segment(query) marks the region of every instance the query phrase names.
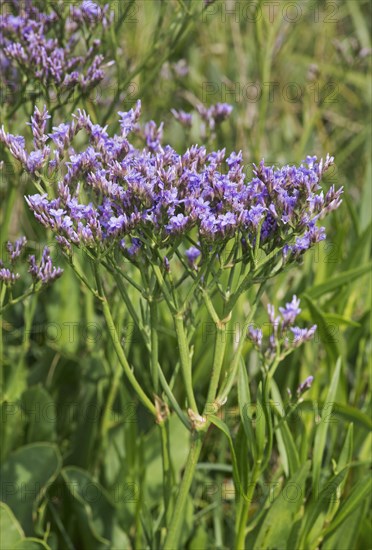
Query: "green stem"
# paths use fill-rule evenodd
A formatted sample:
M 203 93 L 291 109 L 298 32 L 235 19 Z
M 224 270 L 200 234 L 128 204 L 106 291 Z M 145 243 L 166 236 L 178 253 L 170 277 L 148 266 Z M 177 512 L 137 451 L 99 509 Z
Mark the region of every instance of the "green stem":
M 4 401 L 3 400 L 4 384 L 4 365 L 3 344 L 3 325 L 2 306 L 5 296 L 6 290 L 6 286 L 3 282 L 1 286 L 0 299 L 0 402 Z
M 83 270 L 75 255 L 75 261 L 73 261 L 72 257 L 68 259 L 70 265 L 75 273 L 79 279 L 85 286 L 96 298 L 100 299 L 99 295 L 97 293 L 92 287 L 87 279 L 83 274 Z
M 246 528 L 247 519 L 249 510 L 253 496 L 256 485 L 260 474 L 260 461 L 257 461 L 254 466 L 251 480 L 247 494 L 241 507 L 240 516 L 238 520 L 238 526 L 236 539 L 234 548 L 237 550 L 244 550 L 245 546 Z
M 226 381 L 216 399 L 216 402 L 223 403 L 227 397 L 235 380 L 239 364 L 240 357 L 242 352 L 245 341 L 245 334 L 248 325 L 251 321 L 255 313 L 257 306 L 257 304 L 262 292 L 262 289 L 260 289 L 256 296 L 254 303 L 253 303 L 249 314 L 246 319 L 241 332 L 237 349 L 235 350 L 234 355 L 229 371 L 228 370 Z
M 24 336 L 20 352 L 19 363 L 19 367 L 23 366 L 26 356 L 30 347 L 30 341 L 31 329 L 36 310 L 37 300 L 37 295 L 33 294 L 28 301 L 25 302 L 24 307 Z
M 191 424 L 189 419 L 182 410 L 177 401 L 169 385 L 161 368 L 158 362 L 158 367 L 159 379 L 162 386 L 164 392 L 168 398 L 171 405 L 185 427 L 189 430 L 191 429 Z
M 158 392 L 159 381 L 158 374 L 158 312 L 158 308 L 157 303 L 155 298 L 150 301 L 150 314 L 151 336 L 151 372 L 153 384 L 153 389 L 156 395 Z
M 103 288 L 98 271 L 98 267 L 94 266 L 98 294 L 102 303 L 102 309 L 111 338 L 112 342 L 120 363 L 129 381 L 142 403 L 153 416 L 157 417 L 157 412 L 154 405 L 147 396 L 141 387 L 134 374 L 130 366 L 120 343 L 119 337 L 112 317 L 110 308 L 106 297 Z
M 203 415 L 207 412 L 207 408 L 215 401 L 216 396 L 222 367 L 223 363 L 226 346 L 226 337 L 224 333 L 225 323 L 220 323 L 216 328 L 216 332 L 214 350 L 214 354 L 211 381 L 209 387 L 205 409 Z
M 27 292 L 21 295 L 14 299 L 9 300 L 6 305 L 2 307 L 0 304 L 0 316 L 4 313 L 14 305 L 23 301 L 30 296 L 35 293 L 39 291 L 41 287 L 36 288 L 36 290 L 34 284 Z
M 179 546 L 179 538 L 182 525 L 185 515 L 185 510 L 186 502 L 192 482 L 202 446 L 203 441 L 201 432 L 194 432 L 192 436 L 193 437 L 185 469 L 176 501 L 165 542 L 162 550 L 176 550 Z
M 107 397 L 102 417 L 101 430 L 101 434 L 102 448 L 105 449 L 107 445 L 107 439 L 110 421 L 110 415 L 118 390 L 121 377 L 122 371 L 120 367 L 120 363 L 116 363 L 114 373 L 112 379 Z
M 265 458 L 263 459 L 262 468 L 264 471 L 269 462 L 271 459 L 273 443 L 273 428 L 272 421 L 271 408 L 269 402 L 270 388 L 271 382 L 274 372 L 269 372 L 264 380 L 263 391 L 263 406 L 265 417 L 267 429 L 267 447 L 265 451 Z
M 162 457 L 163 471 L 163 489 L 164 499 L 165 513 L 165 517 L 166 525 L 168 522 L 168 517 L 171 511 L 170 506 L 172 490 L 172 471 L 170 454 L 169 435 L 169 419 L 164 420 L 166 421 L 160 423 L 159 426 L 161 434 Z
M 185 387 L 189 407 L 196 413 L 198 413 L 198 411 L 193 389 L 192 380 L 192 367 L 190 357 L 190 353 L 184 326 L 183 315 L 177 313 L 174 317 L 174 322 L 178 343 L 181 366 L 182 369 Z
M 138 329 L 147 350 L 151 353 L 151 344 L 149 341 L 145 328 L 139 318 L 127 292 L 126 288 L 122 281 L 116 272 L 112 272 L 122 297 L 135 324 Z M 168 384 L 164 374 L 159 363 L 158 362 L 157 367 L 158 372 L 157 376 L 165 394 L 168 398 L 171 405 L 178 416 L 187 429 L 191 429 L 191 425 L 189 420 L 180 407 Z
M 8 237 L 9 224 L 11 219 L 12 215 L 14 215 L 14 206 L 17 195 L 17 189 L 14 185 L 10 185 L 10 189 L 7 195 L 7 201 L 4 214 L 1 222 L 0 243 L 1 249 L 1 253 L 3 253 L 3 246 Z

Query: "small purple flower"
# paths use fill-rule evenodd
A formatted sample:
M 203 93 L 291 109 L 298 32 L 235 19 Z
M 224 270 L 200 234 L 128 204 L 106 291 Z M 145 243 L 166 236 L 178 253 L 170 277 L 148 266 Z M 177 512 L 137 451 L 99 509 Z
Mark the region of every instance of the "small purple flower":
M 260 223 L 264 218 L 267 208 L 261 205 L 256 205 L 258 206 L 253 206 L 248 212 L 246 218 L 253 226 L 255 228 L 257 228 Z
M 120 124 L 122 131 L 122 135 L 126 138 L 130 132 L 136 128 L 138 120 L 140 116 L 141 112 L 141 102 L 142 101 L 138 100 L 135 108 L 130 109 L 128 112 L 118 112 L 120 119 Z
M 298 347 L 301 345 L 305 342 L 311 340 L 314 335 L 318 325 L 314 325 L 308 329 L 303 329 L 299 327 L 291 327 L 290 329 L 294 336 L 294 339 L 291 346 Z
M 27 160 L 26 163 L 26 168 L 29 173 L 34 174 L 42 168 L 46 161 L 46 156 L 48 152 L 47 148 L 42 150 L 32 151 L 29 155 Z
M 34 255 L 29 256 L 29 270 L 35 282 L 40 282 L 44 285 L 53 282 L 63 274 L 63 270 L 61 268 L 53 266 L 50 254 L 49 248 L 45 247 L 43 251 L 41 260 L 40 265 L 37 265 L 36 260 Z
M 219 123 L 227 119 L 231 114 L 233 109 L 232 105 L 225 103 L 217 103 L 211 108 L 210 112 L 210 116 L 213 117 L 216 123 Z
M 192 124 L 192 115 L 181 110 L 177 111 L 176 109 L 171 109 L 171 112 L 176 120 L 182 125 L 187 128 L 191 128 Z
M 70 11 L 71 17 L 73 20 L 79 23 L 85 23 L 88 25 L 96 24 L 102 21 L 105 27 L 108 23 L 108 19 L 107 21 L 106 16 L 108 9 L 108 4 L 105 5 L 103 9 L 98 5 L 94 2 L 90 0 L 84 0 L 80 6 L 81 7 L 71 7 Z
M 161 152 L 161 142 L 163 135 L 163 123 L 158 127 L 153 120 L 145 124 L 144 133 L 146 141 L 147 146 L 151 151 L 156 152 Z
M 297 397 L 299 397 L 304 393 L 311 388 L 314 378 L 313 376 L 310 376 L 306 378 L 306 380 L 299 385 L 296 391 L 297 395 Z
M 180 60 L 172 65 L 172 67 L 175 73 L 179 78 L 183 78 L 189 74 L 189 68 L 187 63 L 185 59 L 180 59 Z
M 25 247 L 27 243 L 27 239 L 24 236 L 16 240 L 14 244 L 11 242 L 9 240 L 6 246 L 9 256 L 10 262 L 13 263 L 18 259 Z
M 249 326 L 248 331 L 248 338 L 254 343 L 256 347 L 261 348 L 262 344 L 263 335 L 262 330 L 258 328 L 254 328 L 253 326 Z
M 280 315 L 276 317 L 275 309 L 272 304 L 268 304 L 267 308 L 271 330 L 265 354 L 270 358 L 274 357 L 278 354 L 284 353 L 284 356 L 294 349 L 312 338 L 316 330 L 316 324 L 309 328 L 291 327 L 301 311 L 299 307 L 301 301 L 294 295 L 292 300 L 283 307 L 279 307 Z M 288 336 L 288 327 L 292 334 Z
M 185 251 L 185 254 L 189 263 L 190 267 L 195 268 L 195 263 L 198 258 L 201 254 L 200 250 L 197 248 L 193 246 L 191 247 Z
M 46 128 L 47 120 L 51 118 L 47 110 L 45 104 L 41 113 L 36 106 L 33 115 L 31 118 L 31 123 L 26 123 L 31 126 L 34 139 L 34 144 L 35 148 L 43 148 L 44 144 L 49 139 L 45 132 Z
M 228 158 L 227 157 L 226 162 L 230 169 L 241 165 L 243 160 L 242 153 L 242 151 L 237 152 L 239 153 L 232 152 Z
M 126 215 L 122 214 L 117 217 L 113 216 L 109 219 L 108 226 L 109 233 L 114 234 L 116 234 L 126 228 L 128 221 L 128 219 Z
M 299 308 L 300 300 L 294 295 L 291 302 L 287 303 L 285 307 L 279 307 L 279 310 L 283 318 L 283 328 L 294 323 L 297 316 L 301 313 L 301 309 Z
M 142 244 L 141 240 L 137 238 L 133 238 L 132 240 L 132 244 L 128 249 L 128 253 L 130 257 L 132 257 L 136 256 L 139 252 L 142 246 Z
M 209 108 L 207 108 L 200 104 L 196 107 L 202 119 L 208 124 L 209 128 L 213 131 L 217 123 L 218 125 L 229 117 L 232 111 L 232 106 L 226 103 L 217 103 Z
M 53 127 L 53 132 L 49 136 L 57 146 L 60 149 L 66 149 L 70 144 L 75 134 L 76 125 L 72 124 L 68 124 L 62 123 L 57 127 Z
M 4 282 L 6 286 L 10 286 L 14 285 L 16 281 L 20 278 L 20 274 L 12 272 L 10 269 L 6 268 L 1 268 L 0 271 L 0 281 Z
M 172 216 L 169 220 L 169 222 L 166 227 L 167 232 L 177 234 L 177 233 L 181 233 L 187 225 L 189 220 L 187 216 L 183 216 L 185 215 L 181 213 L 180 214 Z

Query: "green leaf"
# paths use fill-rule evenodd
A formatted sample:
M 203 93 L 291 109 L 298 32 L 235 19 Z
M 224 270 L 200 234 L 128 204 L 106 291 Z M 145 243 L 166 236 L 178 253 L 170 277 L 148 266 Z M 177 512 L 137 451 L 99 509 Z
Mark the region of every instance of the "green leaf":
M 372 478 L 368 475 L 367 475 L 355 484 L 346 500 L 344 501 L 335 517 L 334 517 L 330 526 L 326 529 L 325 533 L 328 534 L 332 532 L 340 525 L 345 522 L 347 522 L 349 517 L 355 510 L 367 497 L 371 495 L 372 487 Z
M 263 406 L 264 405 L 268 407 L 270 405 L 267 403 L 263 403 L 262 394 L 262 382 L 261 382 L 258 389 L 257 394 L 257 401 L 256 424 L 256 430 L 255 428 L 256 436 L 258 457 L 262 457 L 266 442 L 265 433 L 266 435 L 266 427 L 265 412 Z M 268 414 L 272 414 L 270 410 Z
M 308 295 L 304 294 L 303 297 L 306 301 L 310 311 L 311 316 L 313 321 L 317 326 L 317 332 L 327 351 L 331 362 L 333 363 L 336 362 L 337 358 L 340 354 L 337 338 L 332 331 L 332 326 L 326 320 L 324 314 L 315 304 Z
M 370 35 L 366 22 L 365 14 L 362 13 L 359 3 L 352 0 L 347 0 L 347 4 L 348 8 L 353 20 L 356 34 L 357 34 L 361 47 L 367 49 L 371 48 Z
M 353 424 L 350 424 L 348 428 L 343 447 L 342 448 L 335 473 L 339 472 L 346 468 L 351 463 L 353 451 Z M 346 476 L 340 483 L 336 490 L 337 497 L 334 502 L 330 504 L 328 512 L 324 519 L 327 524 L 331 524 L 336 513 L 339 507 L 341 497 L 343 488 L 346 482 Z M 316 534 L 315 539 L 318 535 L 316 527 L 315 530 Z
M 27 537 L 18 542 L 13 548 L 12 546 L 12 550 L 40 550 L 42 549 L 47 550 L 51 550 L 50 546 L 40 539 Z
M 300 460 L 297 448 L 285 417 L 284 408 L 280 393 L 274 379 L 271 382 L 271 390 L 275 405 L 278 405 L 279 409 L 276 408 L 280 420 L 279 421 L 275 418 L 274 423 L 276 438 L 277 438 L 279 451 L 281 455 L 286 476 L 291 475 L 291 476 L 300 468 Z M 277 423 L 280 422 L 280 426 L 276 428 Z
M 338 417 L 348 422 L 352 422 L 359 427 L 369 431 L 372 429 L 372 421 L 370 417 L 358 409 L 349 405 L 343 403 L 335 402 L 333 403 L 332 414 L 333 416 Z M 310 411 L 314 411 L 314 404 L 312 400 L 305 400 L 297 406 L 299 410 Z M 326 403 L 319 400 L 318 405 L 320 409 L 324 409 Z M 330 413 L 327 414 L 330 416 Z
M 2 480 L 1 489 L 1 500 L 7 503 L 15 514 L 23 529 L 27 535 L 32 535 L 34 531 L 33 524 L 33 513 L 35 513 L 39 503 L 41 501 L 48 486 L 55 480 L 61 469 L 62 461 L 58 448 L 50 443 L 34 443 L 22 447 L 11 453 L 2 466 L 0 471 Z
M 73 356 L 78 351 L 79 341 L 83 335 L 81 329 L 81 321 L 82 317 L 79 282 L 72 269 L 66 267 L 62 278 L 58 281 L 58 285 L 55 285 L 51 288 L 52 298 L 47 304 L 47 314 L 49 320 L 58 320 L 58 322 L 50 322 L 50 328 L 53 335 L 51 338 L 54 347 L 65 354 Z M 75 250 L 75 254 L 80 253 Z
M 341 370 L 341 359 L 339 358 L 337 362 L 336 367 L 326 399 L 326 407 L 323 407 L 321 415 L 321 420 L 317 427 L 314 443 L 313 454 L 313 468 L 312 485 L 313 495 L 316 496 L 319 492 L 320 475 L 324 450 L 325 448 L 326 440 L 329 424 L 327 418 L 332 411 Z
M 148 505 L 157 504 L 162 497 L 163 493 L 163 471 L 162 460 L 161 443 L 158 426 L 154 426 L 146 435 L 144 441 L 144 458 L 146 474 L 146 480 L 144 489 L 146 492 L 146 498 Z M 190 433 L 184 426 L 176 414 L 172 414 L 169 419 L 169 438 L 171 443 L 170 448 L 171 459 L 177 480 L 179 480 L 182 470 L 186 464 L 189 448 L 189 441 Z
M 265 518 L 261 526 L 254 545 L 254 550 L 270 549 L 275 548 L 288 548 L 288 542 L 293 524 L 303 503 L 305 488 L 305 483 L 309 473 L 310 467 L 310 461 L 307 461 L 288 481 L 269 509 Z
M 235 487 L 237 494 L 241 492 L 242 486 L 240 480 L 238 465 L 235 450 L 230 431 L 227 425 L 219 418 L 214 415 L 208 415 L 208 419 L 221 431 L 224 433 L 227 438 L 229 445 L 231 454 L 233 471 L 233 475 Z
M 78 532 L 78 536 L 84 543 L 84 548 L 93 548 L 96 550 L 102 549 L 107 550 L 118 547 L 124 550 L 131 548 L 130 543 L 126 534 L 119 525 L 115 506 L 105 489 L 97 482 L 93 478 L 89 473 L 79 468 L 73 467 L 65 467 L 61 473 L 71 498 L 71 508 L 70 512 L 77 520 L 75 526 Z M 117 495 L 120 499 L 120 487 L 118 487 Z
M 358 532 L 361 526 L 361 519 L 363 515 L 364 502 L 357 508 L 356 508 L 352 514 L 348 516 L 348 520 L 340 525 L 330 534 L 325 536 L 325 539 L 322 544 L 322 550 L 333 550 L 341 548 L 353 548 L 356 544 Z M 359 545 L 358 548 L 365 548 L 369 546 Z M 368 538 L 368 544 L 371 539 L 371 534 Z
M 307 548 L 306 541 L 309 536 L 310 532 L 314 535 L 315 529 L 314 527 L 316 523 L 317 533 L 321 531 L 325 518 L 326 513 L 330 505 L 334 502 L 337 497 L 337 489 L 340 484 L 346 477 L 350 468 L 348 467 L 330 478 L 320 493 L 312 495 L 312 500 L 306 508 L 301 524 L 300 532 L 298 536 L 300 538 L 296 541 L 295 548 Z
M 361 324 L 346 317 L 338 314 L 330 313 L 324 313 L 323 315 L 325 320 L 330 324 L 344 325 L 358 328 L 362 325 Z
M 372 266 L 372 262 L 368 264 L 348 271 L 346 271 L 322 284 L 314 286 L 306 291 L 306 293 L 310 298 L 315 299 L 320 297 L 327 293 L 337 290 L 344 285 L 349 283 L 370 272 Z
M 256 441 L 252 424 L 252 420 L 250 414 L 250 410 L 252 406 L 249 386 L 249 382 L 247 370 L 244 361 L 241 359 L 238 377 L 238 401 L 241 420 L 247 440 L 248 446 L 251 452 L 253 459 L 255 460 L 257 456 L 257 450 Z
M 368 260 L 371 246 L 372 230 L 372 223 L 369 219 L 367 227 L 362 228 L 362 233 L 358 237 L 357 241 L 340 268 L 343 272 L 347 270 L 348 266 L 353 265 L 364 265 Z M 361 222 L 362 217 L 359 213 L 358 218 L 358 222 L 362 223 Z M 361 200 L 362 204 L 368 203 L 371 201 L 365 200 Z M 366 187 L 370 188 L 369 181 Z M 369 216 L 371 214 L 368 212 Z
M 9 507 L 4 503 L 0 501 L 0 522 L 1 544 L 1 548 L 7 548 L 11 549 L 24 537 L 24 533 L 21 527 L 13 513 Z
M 4 550 L 37 550 L 43 548 L 47 550 L 51 549 L 44 541 L 34 538 L 25 538 L 23 530 L 9 507 L 4 503 L 0 501 L 0 525 L 1 541 L 0 548 Z
M 196 529 L 195 533 L 190 541 L 189 545 L 188 546 L 189 550 L 199 550 L 202 548 L 209 548 L 209 539 L 207 530 L 201 525 L 199 525 Z
M 353 424 L 350 424 L 348 428 L 343 447 L 341 451 L 339 459 L 337 465 L 337 470 L 339 471 L 343 469 L 352 461 L 353 449 Z
M 18 400 L 13 401 L 5 401 L 0 404 L 0 416 L 1 420 L 0 441 L 0 449 L 1 463 L 5 459 L 13 448 L 18 447 L 23 444 L 23 432 L 25 419 Z
M 42 386 L 35 386 L 26 390 L 21 397 L 21 406 L 24 414 L 27 419 L 26 430 L 27 436 L 27 443 L 44 441 L 53 442 L 56 438 L 56 410 L 54 402 L 49 393 Z
M 250 467 L 249 459 L 248 440 L 242 424 L 240 424 L 236 438 L 235 443 L 238 468 L 240 477 L 240 481 L 242 485 L 242 490 L 245 495 L 248 490 L 249 475 Z

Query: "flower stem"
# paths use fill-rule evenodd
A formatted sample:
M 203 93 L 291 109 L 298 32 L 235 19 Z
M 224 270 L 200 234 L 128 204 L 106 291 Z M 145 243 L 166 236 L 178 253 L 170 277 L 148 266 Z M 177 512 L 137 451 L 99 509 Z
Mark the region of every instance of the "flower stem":
M 95 275 L 97 288 L 102 304 L 102 309 L 117 356 L 122 367 L 129 381 L 142 403 L 154 417 L 158 416 L 154 405 L 147 396 L 141 387 L 134 374 L 129 364 L 122 347 L 121 347 L 118 334 L 111 313 L 106 296 L 105 295 L 98 271 L 97 265 L 95 268 Z
M 190 357 L 189 348 L 185 331 L 183 318 L 183 314 L 176 314 L 174 317 L 174 323 L 178 342 L 180 358 L 184 381 L 189 407 L 196 413 L 198 413 L 198 411 L 193 389 L 192 380 L 192 367 Z
M 214 356 L 213 361 L 212 374 L 208 392 L 207 399 L 205 407 L 205 414 L 209 409 L 208 408 L 215 400 L 222 367 L 223 363 L 226 346 L 226 335 L 224 334 L 224 330 L 225 324 L 221 322 L 216 328 L 215 342 L 214 347 Z
M 201 432 L 194 432 L 192 436 L 192 441 L 187 461 L 186 466 L 180 486 L 175 506 L 164 545 L 162 550 L 176 550 L 179 546 L 179 538 L 183 520 L 185 515 L 185 506 L 201 450 L 203 441 Z
M 112 272 L 121 295 L 136 326 L 147 350 L 151 355 L 151 346 L 146 329 L 143 325 L 131 301 L 125 286 L 116 272 Z M 191 425 L 189 420 L 185 413 L 181 409 L 171 389 L 168 384 L 159 362 L 157 364 L 157 377 L 164 392 L 168 398 L 171 405 L 178 416 L 187 429 L 190 429 Z
M 0 402 L 4 401 L 3 400 L 4 384 L 4 362 L 3 341 L 3 324 L 2 307 L 5 296 L 6 290 L 6 286 L 4 282 L 1 284 L 0 301 Z
M 170 503 L 171 505 L 172 485 L 173 480 L 172 477 L 172 469 L 170 453 L 169 438 L 169 419 L 168 419 L 160 423 L 159 424 L 161 435 L 162 456 L 163 474 L 163 489 L 165 512 L 165 521 L 167 525 L 169 515 L 171 512 Z
M 149 302 L 150 310 L 150 316 L 151 338 L 151 372 L 153 384 L 153 390 L 157 395 L 158 391 L 159 382 L 158 371 L 158 308 L 157 303 L 155 298 Z
M 114 372 L 110 383 L 110 387 L 107 395 L 103 413 L 102 417 L 101 428 L 101 436 L 102 446 L 105 451 L 107 445 L 108 437 L 108 433 L 110 425 L 110 415 L 112 411 L 113 406 L 118 390 L 120 382 L 122 371 L 118 362 L 114 368 Z

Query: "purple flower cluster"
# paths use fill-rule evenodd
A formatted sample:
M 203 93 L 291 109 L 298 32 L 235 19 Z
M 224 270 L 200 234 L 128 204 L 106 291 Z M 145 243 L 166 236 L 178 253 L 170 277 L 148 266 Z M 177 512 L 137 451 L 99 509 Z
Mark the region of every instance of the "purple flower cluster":
M 311 340 L 315 333 L 317 326 L 315 325 L 309 328 L 301 328 L 297 326 L 293 326 L 297 317 L 301 311 L 299 307 L 300 301 L 296 296 L 293 296 L 292 301 L 279 308 L 280 315 L 276 316 L 274 306 L 269 304 L 267 308 L 269 319 L 270 336 L 267 342 L 263 345 L 263 332 L 261 328 L 250 326 L 248 330 L 248 337 L 254 344 L 259 351 L 266 357 L 270 359 L 276 356 L 280 353 L 286 354 L 290 351 L 298 347 L 307 341 Z
M 29 263 L 29 270 L 35 282 L 40 282 L 44 285 L 53 282 L 57 279 L 63 274 L 63 270 L 61 268 L 53 266 L 50 254 L 50 251 L 48 247 L 45 247 L 43 251 L 41 260 L 39 265 L 37 264 L 36 259 L 34 255 L 30 255 L 28 259 Z
M 231 115 L 232 111 L 232 106 L 226 103 L 217 103 L 208 108 L 201 104 L 196 107 L 200 115 L 204 122 L 206 122 L 210 130 L 213 131 L 217 125 L 224 121 Z
M 314 378 L 313 376 L 308 376 L 303 382 L 299 384 L 296 390 L 296 394 L 297 400 L 301 398 L 301 396 L 311 388 Z M 290 400 L 291 398 L 292 400 L 292 394 L 291 390 L 287 387 L 287 392 Z
M 6 247 L 8 262 L 8 266 L 5 266 L 3 260 L 0 260 L 0 282 L 4 282 L 6 286 L 13 286 L 18 279 L 20 279 L 20 274 L 15 271 L 15 266 L 20 259 L 25 250 L 27 243 L 26 237 L 22 236 L 13 243 L 10 241 L 7 242 Z M 63 269 L 54 267 L 51 259 L 50 252 L 48 247 L 44 247 L 41 260 L 38 266 L 34 255 L 29 255 L 28 260 L 29 270 L 35 283 L 40 281 L 44 285 L 54 281 L 63 274 Z
M 96 53 L 101 43 L 99 39 L 94 40 L 84 48 L 80 47 L 83 42 L 82 29 L 91 32 L 101 26 L 105 28 L 110 22 L 107 5 L 103 8 L 91 1 L 85 1 L 78 7 L 71 7 L 68 14 L 64 14 L 58 10 L 52 10 L 47 13 L 41 12 L 32 1 L 13 0 L 7 6 L 11 5 L 12 10 L 6 13 L 5 7 L 0 18 L 0 43 L 2 54 L 0 61 L 0 77 L 11 89 L 20 85 L 22 73 L 40 83 L 42 87 L 48 88 L 53 85 L 61 92 L 75 87 L 84 92 L 98 84 L 104 77 L 102 56 Z
M 6 247 L 11 264 L 14 264 L 16 261 L 21 255 L 27 243 L 27 241 L 26 237 L 22 236 L 22 237 L 18 239 L 13 243 L 10 241 L 8 241 Z
M 0 281 L 3 282 L 7 286 L 13 286 L 20 277 L 20 274 L 15 271 L 15 265 L 20 257 L 27 243 L 26 237 L 22 237 L 13 243 L 8 241 L 6 245 L 6 248 L 9 264 L 7 268 L 2 260 L 0 260 Z
M 190 128 L 192 125 L 192 115 L 181 110 L 172 109 L 171 112 L 176 120 L 183 126 L 186 128 Z
M 305 381 L 300 384 L 299 385 L 296 391 L 298 397 L 300 397 L 300 396 L 311 388 L 314 378 L 313 376 L 310 376 L 306 378 Z
M 0 281 L 2 281 L 7 286 L 11 286 L 15 284 L 15 283 L 20 277 L 19 273 L 16 273 L 12 271 L 8 268 L 3 267 L 3 263 L 0 259 Z
M 198 268 L 195 264 L 196 260 L 197 260 L 201 253 L 199 249 L 194 246 L 193 246 L 186 250 L 185 254 L 190 266 L 194 269 Z
M 263 161 L 255 168 L 253 180 L 247 181 L 241 152 L 227 155 L 224 149 L 209 153 L 204 146 L 193 145 L 183 154 L 178 154 L 171 146 L 162 144 L 162 125 L 158 126 L 152 121 L 139 132 L 140 101 L 136 107 L 125 113 L 119 113 L 121 132 L 111 137 L 106 128 L 93 123 L 85 112 L 79 110 L 70 123 L 63 123 L 47 135 L 45 127 L 48 112 L 35 110 L 31 123 L 35 147 L 29 154 L 26 150 L 24 138 L 0 131 L 0 139 L 31 175 L 42 170 L 45 178 L 58 175 L 58 187 L 52 199 L 47 193 L 28 196 L 26 200 L 38 221 L 56 234 L 59 242 L 66 249 L 74 245 L 103 248 L 112 247 L 113 241 L 136 239 L 144 242 L 150 238 L 160 249 L 178 246 L 186 236 L 192 236 L 204 261 L 233 238 L 248 262 L 254 257 L 258 245 L 267 254 L 275 250 L 282 251 L 284 261 L 291 261 L 325 237 L 324 228 L 316 226 L 319 219 L 339 206 L 342 189 L 336 191 L 333 185 L 324 197 L 320 184 L 321 176 L 334 161 L 329 157 L 318 162 L 315 157 L 309 157 L 299 166 L 285 166 L 279 169 L 266 166 Z M 143 136 L 145 143 L 143 148 L 134 147 L 128 140 L 129 133 L 134 131 Z M 73 146 L 75 135 L 82 130 L 87 134 L 87 145 L 77 150 Z M 295 309 L 285 313 L 288 325 L 295 313 Z

